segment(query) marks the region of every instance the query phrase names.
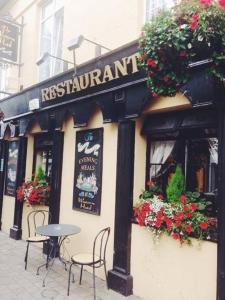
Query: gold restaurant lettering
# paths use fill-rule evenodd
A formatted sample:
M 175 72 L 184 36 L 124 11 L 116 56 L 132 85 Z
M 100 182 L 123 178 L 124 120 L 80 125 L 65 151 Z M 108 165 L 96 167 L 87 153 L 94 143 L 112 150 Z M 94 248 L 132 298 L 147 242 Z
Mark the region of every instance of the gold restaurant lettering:
M 95 69 L 89 72 L 64 81 L 41 90 L 42 98 L 42 102 L 47 101 L 62 97 L 65 95 L 72 94 L 88 88 L 96 86 L 119 78 L 128 75 L 128 66 L 130 66 L 131 74 L 138 72 L 138 68 L 137 64 L 138 52 L 128 57 L 125 57 L 120 60 L 114 61 L 112 66 L 108 65 L 105 65 L 103 70 Z

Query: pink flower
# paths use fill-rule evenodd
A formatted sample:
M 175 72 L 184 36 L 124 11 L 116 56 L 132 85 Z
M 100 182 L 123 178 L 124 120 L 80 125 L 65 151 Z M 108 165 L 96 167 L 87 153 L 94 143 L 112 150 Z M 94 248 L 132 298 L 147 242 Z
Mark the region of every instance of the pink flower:
M 212 0 L 200 0 L 200 3 L 208 5 L 212 3 Z
M 179 233 L 174 232 L 173 231 L 172 236 L 174 239 L 179 239 L 180 237 Z
M 180 201 L 183 203 L 185 203 L 186 197 L 186 195 L 182 194 L 180 197 Z
M 159 96 L 158 95 L 156 92 L 152 92 L 152 96 L 155 97 Z
M 218 2 L 221 7 L 225 9 L 225 0 L 219 0 Z
M 188 212 L 187 211 L 186 216 L 189 217 L 193 216 L 193 212 Z
M 190 205 L 192 210 L 195 210 L 193 211 L 197 210 L 198 206 L 196 203 L 191 203 Z
M 192 229 L 191 225 L 189 224 L 188 223 L 185 227 L 185 231 L 188 233 L 191 233 Z
M 199 14 L 195 13 L 197 14 L 193 14 L 191 20 L 190 19 L 190 24 L 189 24 L 191 29 L 193 30 L 198 26 Z
M 163 198 L 164 200 L 164 196 L 162 194 L 158 194 L 157 197 L 162 200 Z
M 147 181 L 146 185 L 149 186 L 155 185 L 154 184 L 154 182 L 150 180 L 148 181 Z

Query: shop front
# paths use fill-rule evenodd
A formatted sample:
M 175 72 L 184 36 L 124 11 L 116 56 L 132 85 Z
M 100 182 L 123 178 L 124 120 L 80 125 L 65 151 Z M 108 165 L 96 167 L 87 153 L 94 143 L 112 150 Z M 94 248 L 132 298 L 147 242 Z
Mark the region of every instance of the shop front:
M 0 154 L 1 158 L 0 179 L 0 197 L 1 229 L 9 234 L 12 239 L 26 238 L 26 216 L 32 207 L 18 200 L 16 189 L 36 172 L 39 166 L 43 169 L 51 189 L 49 201 L 40 205 L 47 205 L 52 216 L 51 223 L 70 223 L 82 227 L 82 234 L 67 246 L 70 252 L 85 250 L 90 246 L 97 231 L 106 226 L 112 227 L 107 257 L 107 265 L 109 272 L 109 287 L 125 295 L 134 293 L 147 299 L 155 298 L 162 299 L 223 299 L 224 294 L 225 226 L 225 199 L 224 186 L 225 178 L 224 139 L 225 111 L 223 103 L 224 94 L 204 72 L 204 64 L 193 69 L 192 79 L 173 97 L 152 97 L 151 91 L 147 88 L 145 73 L 139 69 L 137 58 L 138 44 L 134 42 L 77 67 L 76 75 L 72 70 L 40 83 L 2 101 L 1 108 L 5 115 L 1 128 Z M 196 190 L 209 196 L 213 203 L 212 212 L 218 219 L 218 234 L 210 241 L 202 241 L 202 248 L 184 246 L 180 247 L 179 242 L 163 236 L 159 244 L 154 244 L 150 233 L 132 222 L 133 207 L 147 181 L 156 175 L 160 156 L 166 164 L 170 155 L 170 165 L 160 166 L 163 176 L 158 179 L 163 187 L 175 162 L 181 162 L 185 168 L 185 173 L 189 189 Z M 201 288 L 190 297 L 179 281 L 184 277 L 186 286 L 194 290 L 197 281 Z M 151 151 L 154 146 L 158 154 L 154 156 Z M 171 295 L 165 292 L 171 287 Z M 98 273 L 99 277 L 104 277 L 104 273 Z

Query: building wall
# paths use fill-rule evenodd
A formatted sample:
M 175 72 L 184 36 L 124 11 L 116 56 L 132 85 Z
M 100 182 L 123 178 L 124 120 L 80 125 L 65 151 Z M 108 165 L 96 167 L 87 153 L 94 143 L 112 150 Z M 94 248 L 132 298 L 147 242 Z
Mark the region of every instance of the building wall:
M 144 6 L 145 0 L 126 0 L 122 1 L 116 0 L 88 0 L 84 1 L 64 0 L 64 19 L 62 57 L 63 58 L 73 62 L 73 57 L 72 52 L 67 49 L 69 41 L 82 34 L 87 38 L 104 46 L 112 50 L 121 46 L 138 38 L 145 19 L 145 11 Z M 9 11 L 7 5 L 7 10 L 0 12 L 3 14 L 9 12 L 18 23 L 24 23 L 22 43 L 22 52 L 20 72 L 20 78 L 18 78 L 18 67 L 10 67 L 7 90 L 14 93 L 21 88 L 25 88 L 39 81 L 38 68 L 36 62 L 40 57 L 40 30 L 41 8 L 44 1 L 36 0 L 26 0 L 24 1 L 13 1 Z M 80 48 L 76 50 L 76 63 L 79 64 L 95 57 L 95 46 L 85 40 Z M 105 53 L 107 50 L 102 49 L 102 53 Z M 70 64 L 70 68 L 74 67 Z

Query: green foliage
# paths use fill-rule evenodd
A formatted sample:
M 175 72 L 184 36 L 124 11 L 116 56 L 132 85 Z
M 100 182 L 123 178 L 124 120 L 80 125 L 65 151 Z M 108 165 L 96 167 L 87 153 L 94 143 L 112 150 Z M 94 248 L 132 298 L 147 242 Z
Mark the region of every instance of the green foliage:
M 197 0 L 184 0 L 173 9 L 167 12 L 161 12 L 152 22 L 145 25 L 139 43 L 139 54 L 140 52 L 139 64 L 147 72 L 147 83 L 151 90 L 154 96 L 160 95 L 167 96 L 172 96 L 178 91 L 181 86 L 187 82 L 191 75 L 188 65 L 192 62 L 202 60 L 208 58 L 213 60 L 208 69 L 208 73 L 224 84 L 225 84 L 225 37 L 224 33 L 225 23 L 225 9 L 219 6 L 217 2 L 213 1 L 208 5 L 204 5 Z
M 185 188 L 185 179 L 183 174 L 181 165 L 178 164 L 176 167 L 175 173 L 173 175 L 168 185 L 166 190 L 167 196 L 169 202 L 178 202 L 181 194 L 184 192 Z
M 42 181 L 46 180 L 46 176 L 44 171 L 41 165 L 38 165 L 37 170 L 35 176 L 35 178 L 38 178 L 38 180 Z

